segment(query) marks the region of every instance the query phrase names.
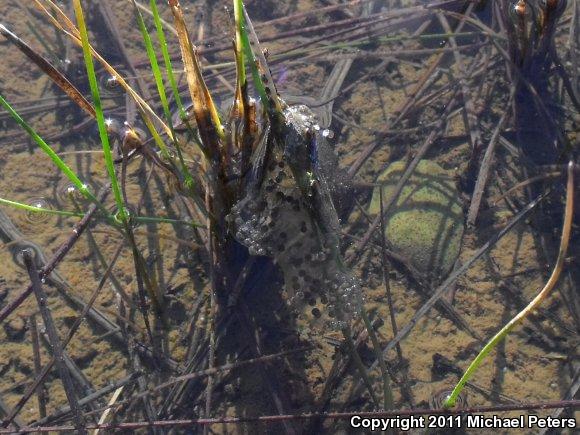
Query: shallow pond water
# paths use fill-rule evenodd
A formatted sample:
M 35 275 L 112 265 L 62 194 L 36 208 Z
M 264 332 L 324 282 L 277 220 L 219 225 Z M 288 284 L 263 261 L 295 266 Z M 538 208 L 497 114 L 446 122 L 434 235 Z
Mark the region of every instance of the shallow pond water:
M 501 1 L 471 1 L 246 1 L 280 94 L 289 104 L 310 106 L 324 144 L 316 148 L 312 186 L 324 179 L 340 226 L 331 233 L 340 241 L 336 253 L 323 252 L 339 262 L 341 284 L 358 290 L 348 294 L 370 314 L 381 347 L 391 347 L 385 358 L 392 380 L 395 409 L 428 407 L 442 390 L 450 390 L 486 341 L 527 304 L 544 285 L 555 262 L 562 223 L 565 174 L 562 168 L 578 138 L 579 112 L 568 92 L 579 94 L 580 4 L 572 0 L 546 33 L 553 32 L 557 62 L 542 52 L 541 38 L 511 16 L 513 27 L 499 26 Z M 112 262 L 114 266 L 87 316 L 67 346 L 68 364 L 79 399 L 100 391 L 102 396 L 84 407 L 88 422 L 97 422 L 114 392 L 129 403 L 118 411 L 118 421 L 212 417 L 235 417 L 374 409 L 354 364 L 345 364 L 349 354 L 342 333 L 325 320 L 332 318 L 325 283 L 329 267 L 313 260 L 319 249 L 310 221 L 301 237 L 303 212 L 291 211 L 300 200 L 306 209 L 319 202 L 306 200 L 296 178 L 276 179 L 284 170 L 274 168 L 266 175 L 281 187 L 271 194 L 267 224 L 277 219 L 271 212 L 281 205 L 284 220 L 263 231 L 280 238 L 266 255 L 248 256 L 245 243 L 232 227 L 232 283 L 226 297 L 212 295 L 212 273 L 202 230 L 183 222 L 205 218 L 181 197 L 160 168 L 151 171 L 150 160 L 137 156 L 127 165 L 125 189 L 129 205 L 136 215 L 172 218 L 173 224 L 148 222 L 134 228 L 137 246 L 164 299 L 165 317 L 159 320 L 150 312 L 153 334 L 158 334 L 162 349 L 153 349 L 142 314 L 133 254 L 120 233 L 101 220 L 94 220 L 47 280 L 48 305 L 63 340 Z M 469 407 L 559 400 L 577 394 L 579 369 L 578 223 L 575 219 L 565 271 L 550 298 L 489 355 L 466 389 Z M 108 183 L 96 125 L 60 93 L 45 75 L 7 41 L 0 36 L 0 92 L 95 193 Z M 0 198 L 69 211 L 89 206 L 78 198 L 72 202 L 70 183 L 3 110 L 0 115 Z M 71 235 L 78 217 L 30 214 L 0 204 L 0 309 L 3 314 L 29 284 L 28 273 L 17 262 L 22 245 L 36 249 L 39 266 L 47 262 Z M 105 1 L 85 6 L 94 46 L 134 85 L 161 116 L 162 108 L 130 3 Z M 19 403 L 36 376 L 32 322 L 38 323 L 40 360 L 44 366 L 51 356 L 36 301 L 32 295 L 2 320 L 0 331 L 0 414 L 4 419 Z M 181 1 L 193 40 L 198 41 L 209 89 L 222 101 L 231 101 L 234 83 L 231 1 Z M 0 0 L 2 23 L 61 68 L 86 95 L 90 96 L 80 50 L 70 45 L 39 10 L 11 0 Z M 417 178 L 445 178 L 426 187 L 449 199 L 453 224 L 430 229 L 446 256 L 426 265 L 430 247 L 406 246 L 388 233 L 404 224 L 407 231 L 436 208 L 430 201 L 410 204 L 389 198 L 406 170 L 421 161 L 400 196 L 422 195 Z M 336 433 L 349 428 L 345 420 L 215 425 L 212 430 L 227 433 Z M 102 88 L 106 116 L 143 128 L 133 102 L 118 91 L 114 78 L 98 67 L 97 72 Z M 362 337 L 357 349 L 379 396 L 382 388 L 373 346 L 356 311 L 347 318 L 354 337 Z M 57 370 L 51 369 L 42 387 L 49 416 L 68 404 Z M 209 353 L 213 367 L 231 365 L 211 373 L 211 401 L 207 394 L 207 374 L 151 392 L 147 401 L 130 400 L 141 390 L 151 389 L 173 377 L 207 369 Z M 536 196 L 548 190 L 551 194 L 473 263 L 472 258 Z M 40 420 L 42 412 L 33 396 L 17 414 L 17 426 Z M 188 94 L 180 63 L 177 38 L 167 35 L 183 98 Z M 414 315 L 442 285 L 446 292 L 421 318 Z M 199 153 L 190 144 L 186 163 L 201 174 Z M 391 208 L 381 226 L 377 192 L 383 182 L 383 205 Z M 174 21 L 164 2 L 157 2 L 167 26 Z M 543 105 L 520 83 L 518 76 L 530 82 Z M 244 361 L 282 352 L 286 354 L 252 364 Z M 509 191 L 520 182 L 548 174 L 529 185 Z M 281 245 L 295 247 L 284 256 L 273 252 Z M 408 331 L 396 347 L 391 341 L 398 331 Z M 103 201 L 107 210 L 116 207 L 111 194 Z M 481 203 L 475 214 L 473 203 L 481 186 Z M 39 421 L 56 425 L 71 420 L 67 418 Z M 496 414 L 505 417 L 522 415 L 523 410 Z M 454 230 L 453 237 L 441 237 L 446 228 Z M 299 307 L 291 302 L 301 292 Z M 163 362 L 150 355 L 165 354 Z M 289 164 L 281 154 L 276 162 Z

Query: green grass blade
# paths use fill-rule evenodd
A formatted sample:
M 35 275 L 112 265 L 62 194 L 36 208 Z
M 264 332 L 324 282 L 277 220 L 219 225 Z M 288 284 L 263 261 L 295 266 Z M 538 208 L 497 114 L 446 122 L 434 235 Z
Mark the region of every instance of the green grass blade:
M 265 57 L 262 51 L 258 38 L 246 9 L 242 4 L 241 12 L 243 13 L 243 23 L 242 34 L 244 46 L 244 50 L 247 54 L 248 58 L 252 60 L 251 64 L 254 81 L 259 91 L 261 100 L 269 102 L 266 108 L 271 119 L 275 123 L 279 123 L 283 121 L 282 105 Z M 264 96 L 261 89 L 267 94 Z
M 166 75 L 168 79 L 179 111 L 180 119 L 188 123 L 187 116 L 177 85 L 170 56 L 168 50 L 163 26 L 163 22 L 160 17 L 158 9 L 156 4 L 156 0 L 150 0 L 150 6 L 156 28 L 156 31 L 164 62 Z M 183 159 L 181 149 L 178 141 L 175 144 L 180 161 Z M 193 178 L 190 180 L 186 179 L 186 186 L 191 189 L 193 185 Z M 201 145 L 198 140 L 196 140 L 194 135 L 194 141 L 201 149 Z M 187 170 L 185 175 L 189 175 L 189 171 Z M 177 31 L 173 29 L 173 30 L 177 36 Z
M 236 28 L 236 52 L 240 51 L 239 62 L 239 68 L 237 72 L 238 76 L 237 78 L 240 84 L 244 86 L 246 82 L 245 59 L 243 53 L 244 44 L 243 41 L 243 35 L 245 31 L 244 25 L 243 12 L 243 5 L 242 0 L 234 0 L 234 13 Z M 246 36 L 247 39 L 247 33 Z
M 163 58 L 168 79 L 178 107 L 180 112 L 180 117 L 185 117 L 185 110 L 180 96 L 175 77 L 170 56 L 167 48 L 167 44 L 164 31 L 163 26 L 156 3 L 156 0 L 150 0 L 150 6 L 153 16 L 156 29 L 157 35 Z
M 95 196 L 89 191 L 87 185 L 81 181 L 75 173 L 55 152 L 35 131 L 12 107 L 4 98 L 1 94 L 0 97 L 0 104 L 11 116 L 32 138 L 60 170 L 75 186 L 84 196 L 102 208 L 102 206 Z
M 445 401 L 443 405 L 446 408 L 450 408 L 454 407 L 458 397 L 465 385 L 479 367 L 487 355 L 496 347 L 498 343 L 504 339 L 513 327 L 515 325 L 509 323 L 501 329 L 482 349 L 476 357 L 471 363 L 449 396 Z
M 154 78 L 161 101 L 164 113 L 169 123 L 172 135 L 172 140 L 175 140 L 175 135 L 171 121 L 171 117 L 169 111 L 169 107 L 164 85 L 156 54 L 148 31 L 141 12 L 137 5 L 135 0 L 131 0 L 135 9 L 135 13 L 142 36 L 150 63 Z
M 152 41 L 144 21 L 142 14 L 135 1 L 136 0 L 132 0 L 135 9 L 138 22 L 146 48 L 147 54 L 149 59 L 159 95 L 161 100 L 163 110 L 171 132 L 171 138 L 174 143 L 180 162 L 183 175 L 185 179 L 186 186 L 193 186 L 193 179 L 186 166 L 181 151 L 179 144 L 176 138 L 168 101 L 162 76 L 157 59 L 157 56 L 153 47 Z M 161 32 L 163 31 L 161 27 Z
M 104 115 L 102 108 L 99 90 L 94 67 L 91 50 L 89 43 L 87 29 L 82 8 L 79 0 L 73 0 L 73 4 L 80 34 L 86 68 L 93 99 L 99 131 L 101 141 L 106 165 L 118 211 L 118 218 L 122 221 L 126 221 L 127 215 L 124 205 L 113 162 L 112 154 L 107 132 Z
M 43 213 L 67 217 L 78 217 L 82 218 L 84 215 L 83 213 L 38 207 L 23 203 L 3 198 L 0 198 L 0 205 L 4 205 L 13 208 L 30 212 L 39 213 Z M 185 225 L 195 227 L 204 228 L 205 225 L 187 221 L 153 216 L 134 216 L 130 219 L 137 223 L 161 223 L 179 225 Z M 112 217 L 110 215 L 104 218 L 111 221 Z
M 70 217 L 83 217 L 85 214 L 75 212 L 63 211 L 59 210 L 55 210 L 47 208 L 38 207 L 2 198 L 0 198 L 0 204 L 12 207 L 18 209 L 31 212 L 43 213 L 56 215 Z
M 140 223 L 163 223 L 172 224 L 185 225 L 193 227 L 205 228 L 205 225 L 200 224 L 186 221 L 160 217 L 150 216 L 136 216 L 131 219 L 135 222 Z
M 450 408 L 454 406 L 459 395 L 468 381 L 479 367 L 485 358 L 508 334 L 515 326 L 521 322 L 541 304 L 552 291 L 557 283 L 564 267 L 569 245 L 573 223 L 574 209 L 574 198 L 575 194 L 574 185 L 574 166 L 572 161 L 568 166 L 568 177 L 566 197 L 566 203 L 559 250 L 557 259 L 549 279 L 541 290 L 532 301 L 505 325 L 482 349 L 470 365 L 454 388 L 452 392 L 443 404 L 444 408 Z
M 271 110 L 268 96 L 266 92 L 266 89 L 262 80 L 256 63 L 256 59 L 252 50 L 245 24 L 243 13 L 243 4 L 235 10 L 236 14 L 235 17 L 236 25 L 239 30 L 240 36 L 240 40 L 245 57 L 248 59 L 251 69 L 253 81 L 263 107 L 267 113 Z M 242 1 L 236 0 L 235 6 Z

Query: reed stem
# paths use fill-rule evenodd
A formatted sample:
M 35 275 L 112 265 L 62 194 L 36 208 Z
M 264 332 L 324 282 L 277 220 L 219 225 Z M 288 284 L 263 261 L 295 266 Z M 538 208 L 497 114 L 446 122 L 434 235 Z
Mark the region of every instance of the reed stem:
M 466 384 L 481 364 L 486 356 L 493 350 L 500 341 L 504 339 L 507 335 L 515 326 L 526 318 L 550 293 L 557 283 L 563 268 L 570 238 L 573 218 L 574 200 L 574 166 L 572 161 L 568 166 L 568 176 L 565 213 L 560 245 L 558 256 L 552 273 L 544 287 L 532 301 L 500 330 L 483 348 L 472 362 L 455 387 L 450 395 L 444 403 L 444 407 L 449 408 L 454 406 L 459 395 Z
M 89 84 L 91 89 L 98 127 L 108 174 L 110 179 L 113 193 L 118 210 L 117 218 L 122 222 L 127 222 L 128 216 L 122 198 L 121 193 L 114 166 L 113 159 L 103 112 L 98 85 L 89 42 L 87 29 L 80 0 L 73 0 L 74 9 L 77 20 Z

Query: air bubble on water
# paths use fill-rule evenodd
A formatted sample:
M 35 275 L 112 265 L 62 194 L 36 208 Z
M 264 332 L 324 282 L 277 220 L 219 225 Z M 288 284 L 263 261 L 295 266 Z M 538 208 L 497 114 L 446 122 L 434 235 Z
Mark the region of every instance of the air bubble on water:
M 123 124 L 119 119 L 109 117 L 105 119 L 105 124 L 107 131 L 108 134 L 118 136 L 120 135 L 123 127 Z
M 334 133 L 333 131 L 328 129 L 324 129 L 322 133 L 322 136 L 326 138 L 331 139 L 334 137 Z
M 103 87 L 105 91 L 104 96 L 114 97 L 119 96 L 123 93 L 124 90 L 121 84 L 121 75 L 115 74 L 104 74 L 100 79 L 100 83 L 102 87 Z M 121 72 L 124 74 L 126 73 L 123 71 Z
M 83 195 L 77 185 L 69 181 L 65 181 L 65 182 L 57 187 L 57 199 L 60 203 L 67 204 L 73 202 L 82 200 L 84 196 Z
M 257 254 L 257 252 L 254 246 L 252 245 L 251 244 L 248 248 L 248 253 L 252 256 L 256 256 Z
M 106 78 L 106 86 L 109 88 L 116 88 L 118 85 L 119 87 L 119 80 L 117 76 L 115 75 L 111 75 Z
M 39 211 L 30 211 L 30 210 L 26 212 L 26 219 L 29 223 L 34 224 L 38 224 L 46 222 L 50 219 L 50 213 Z M 52 208 L 49 202 L 44 198 L 35 198 L 28 201 L 28 205 L 36 208 L 37 209 L 42 209 L 51 210 Z

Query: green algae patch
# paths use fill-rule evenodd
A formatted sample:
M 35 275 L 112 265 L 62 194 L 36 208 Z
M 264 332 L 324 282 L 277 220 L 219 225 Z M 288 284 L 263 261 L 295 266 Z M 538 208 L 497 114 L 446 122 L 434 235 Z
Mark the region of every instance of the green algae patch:
M 424 274 L 435 280 L 441 279 L 449 273 L 459 254 L 464 228 L 464 216 L 457 189 L 450 173 L 434 162 L 422 159 L 403 189 L 396 203 L 387 214 L 385 222 L 385 232 L 386 240 L 394 251 L 408 260 L 411 265 Z M 404 172 L 407 163 L 402 161 L 393 162 L 375 181 L 382 184 L 383 196 L 383 204 L 387 204 L 394 193 L 395 187 Z M 369 208 L 369 214 L 377 215 L 380 211 L 380 187 L 375 187 Z

